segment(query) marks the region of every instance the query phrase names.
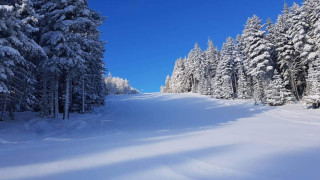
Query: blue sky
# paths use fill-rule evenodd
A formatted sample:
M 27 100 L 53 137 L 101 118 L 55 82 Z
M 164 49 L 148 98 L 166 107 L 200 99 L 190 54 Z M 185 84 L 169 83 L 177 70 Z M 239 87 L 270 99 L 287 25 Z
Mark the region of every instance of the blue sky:
M 102 32 L 102 40 L 107 41 L 105 59 L 106 66 L 113 76 L 117 76 L 128 79 L 132 86 L 144 92 L 159 92 L 161 86 L 164 82 L 167 74 L 171 74 L 173 69 L 174 63 L 177 58 L 186 56 L 193 47 L 196 41 L 204 51 L 207 46 L 208 37 L 210 37 L 219 48 L 228 36 L 234 37 L 242 32 L 246 20 L 254 14 L 258 16 L 265 22 L 269 16 L 274 22 L 278 15 L 282 10 L 284 1 L 280 0 L 175 0 L 87 0 L 91 8 L 101 12 L 103 16 L 107 16 L 107 20 L 100 28 Z M 285 0 L 290 5 L 294 2 L 301 4 L 303 0 Z

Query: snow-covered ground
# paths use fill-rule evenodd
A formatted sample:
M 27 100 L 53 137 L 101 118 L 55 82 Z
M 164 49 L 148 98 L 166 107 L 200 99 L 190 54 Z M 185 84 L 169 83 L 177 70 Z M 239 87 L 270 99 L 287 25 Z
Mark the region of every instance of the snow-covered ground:
M 83 115 L 73 114 L 69 121 L 40 119 L 29 113 L 18 114 L 20 121 L 0 122 L 0 179 L 43 179 L 47 180 L 54 179 L 130 179 L 145 180 L 164 179 L 224 179 L 291 180 L 299 180 L 303 179 L 314 180 L 320 179 L 320 110 L 303 110 L 301 105 L 289 105 L 281 107 L 254 106 L 252 102 L 239 100 L 234 101 L 216 100 L 203 96 L 192 94 L 154 94 L 112 96 L 107 97 L 107 107 L 100 108 L 89 114 Z

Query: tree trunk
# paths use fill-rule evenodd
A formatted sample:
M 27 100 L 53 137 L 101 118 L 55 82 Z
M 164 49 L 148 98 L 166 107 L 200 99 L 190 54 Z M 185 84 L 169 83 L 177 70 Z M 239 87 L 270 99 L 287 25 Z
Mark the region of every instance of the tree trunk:
M 297 87 L 296 83 L 297 84 L 294 78 L 294 76 L 293 78 L 291 74 L 291 84 L 293 92 L 293 93 L 298 101 L 300 101 L 299 95 Z
M 69 105 L 68 118 L 69 120 L 70 114 L 71 113 L 73 113 L 73 83 L 71 78 L 70 80 L 70 84 L 69 82 L 70 86 L 70 90 L 69 95 L 70 93 L 69 98 Z
M 6 109 L 7 103 L 7 96 L 5 96 L 5 101 L 3 107 L 1 116 L 0 120 L 3 121 L 4 119 L 4 114 Z
M 48 104 L 47 89 L 47 82 L 45 78 L 44 82 L 43 93 L 42 91 L 43 95 L 41 107 L 42 106 L 41 108 L 42 110 L 41 114 L 42 112 L 41 116 L 44 117 L 48 116 L 48 106 L 47 102 Z
M 55 111 L 54 118 L 58 119 L 59 117 L 59 96 L 58 92 L 59 88 L 59 80 L 58 76 L 56 76 L 55 83 Z
M 83 77 L 82 79 L 82 113 L 86 112 L 85 111 L 85 81 Z
M 65 99 L 64 114 L 64 119 L 68 119 L 69 109 L 69 97 L 70 85 L 70 81 L 69 74 L 67 74 L 66 79 L 66 90 Z
M 233 91 L 233 99 L 237 98 L 235 96 L 237 92 L 236 86 L 237 88 L 236 83 L 236 77 L 234 73 L 232 73 L 231 76 L 231 84 Z
M 9 113 L 10 120 L 14 120 L 14 105 L 11 104 L 11 105 L 8 111 Z
M 54 115 L 54 100 L 53 87 L 53 83 L 51 83 L 49 95 L 50 101 L 50 116 L 53 117 Z

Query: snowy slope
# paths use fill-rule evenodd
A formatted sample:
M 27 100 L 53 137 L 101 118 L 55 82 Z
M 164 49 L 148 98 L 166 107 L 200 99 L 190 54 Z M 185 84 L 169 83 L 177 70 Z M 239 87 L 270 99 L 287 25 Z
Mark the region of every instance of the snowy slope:
M 107 101 L 107 106 L 96 110 L 90 114 L 84 115 L 73 115 L 69 121 L 44 120 L 39 118 L 35 118 L 33 114 L 20 114 L 20 121 L 0 123 L 0 179 L 96 179 L 215 179 L 219 180 L 248 179 L 268 180 L 279 179 L 283 180 L 320 179 L 320 110 L 303 110 L 300 105 L 290 105 L 276 108 L 272 107 L 254 106 L 252 102 L 240 100 L 232 101 L 216 100 L 203 96 L 192 94 L 144 94 L 138 95 L 108 96 Z

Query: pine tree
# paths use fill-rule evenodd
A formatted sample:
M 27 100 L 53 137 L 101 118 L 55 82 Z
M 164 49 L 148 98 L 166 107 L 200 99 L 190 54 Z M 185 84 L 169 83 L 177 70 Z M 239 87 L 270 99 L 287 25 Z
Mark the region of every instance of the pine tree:
M 167 75 L 165 83 L 165 86 L 162 86 L 161 89 L 161 93 L 172 93 L 171 90 L 170 85 L 170 81 L 171 79 L 169 75 Z
M 266 102 L 271 105 L 280 105 L 304 98 L 306 102 L 312 103 L 314 107 L 320 105 L 319 95 L 320 87 L 320 67 L 320 0 L 305 0 L 302 6 L 295 4 L 290 8 L 285 3 L 283 13 L 278 18 L 274 25 L 270 19 L 268 19 L 266 26 L 261 24 L 261 20 L 255 15 L 248 20 L 242 35 L 237 35 L 237 43 L 228 39 L 224 45 L 221 53 L 214 47 L 213 42 L 209 39 L 208 48 L 203 54 L 197 44 L 194 49 L 190 52 L 184 68 L 185 77 L 188 91 L 207 95 L 212 93 L 213 97 L 229 99 L 237 97 L 243 99 L 254 97 L 256 103 L 262 102 Z M 177 79 L 177 67 L 182 66 L 176 64 L 174 72 L 170 84 L 175 89 L 180 86 Z
M 171 86 L 171 92 L 174 93 L 183 93 L 188 92 L 188 83 L 185 68 L 185 60 L 184 60 L 181 58 L 179 58 L 175 63 L 174 69 L 172 74 L 170 82 Z
M 306 80 L 307 87 L 306 90 L 306 95 L 304 98 L 305 103 L 312 106 L 314 108 L 320 108 L 320 44 L 319 46 L 320 38 L 319 34 L 320 30 L 320 22 L 319 18 L 320 6 L 320 2 L 313 0 L 306 0 L 303 6 L 303 10 L 307 17 L 310 28 L 306 37 L 308 43 L 307 45 L 309 48 L 307 60 L 308 70 L 308 74 Z
M 308 72 L 308 80 L 307 78 L 308 84 L 308 95 L 320 95 L 320 58 L 317 59 L 311 63 L 310 64 Z
M 200 88 L 199 92 L 204 95 L 208 95 L 212 94 L 212 87 L 211 80 L 215 77 L 219 60 L 219 50 L 214 45 L 211 39 L 209 39 L 208 42 L 208 47 L 203 56 L 204 56 L 203 63 L 202 62 L 201 67 L 202 75 L 200 81 Z
M 105 88 L 104 79 L 102 75 L 104 70 L 102 61 L 104 50 L 104 43 L 98 40 L 100 32 L 96 29 L 103 21 L 99 14 L 89 9 L 86 0 L 72 0 L 64 1 L 54 0 L 49 2 L 43 1 L 38 1 L 38 12 L 44 15 L 42 22 L 41 35 L 40 43 L 46 50 L 48 58 L 42 62 L 42 67 L 46 67 L 47 74 L 53 74 L 54 84 L 53 86 L 55 103 L 55 117 L 58 118 L 59 108 L 59 98 L 63 96 L 64 102 L 64 118 L 68 118 L 69 113 L 70 99 L 74 99 L 79 105 L 79 99 L 81 93 L 82 97 L 81 104 L 83 112 L 85 104 L 103 104 L 104 100 Z M 81 79 L 80 83 L 73 83 L 76 79 Z M 71 90 L 75 94 L 76 98 L 72 98 Z M 88 110 L 93 107 L 87 107 Z M 63 91 L 60 87 L 65 90 Z
M 202 51 L 197 43 L 196 43 L 194 47 L 195 48 L 191 50 L 188 56 L 186 64 L 186 68 L 187 76 L 190 82 L 191 82 L 191 86 L 190 88 L 192 92 L 197 93 L 199 87 L 198 87 L 201 76 L 201 71 L 200 67 L 204 57 Z
M 32 109 L 43 109 L 48 106 L 47 96 L 42 96 L 38 93 L 39 91 L 40 83 L 44 83 L 41 80 L 41 75 L 42 73 L 39 67 L 40 62 L 44 59 L 46 59 L 46 54 L 40 45 L 35 41 L 36 37 L 39 32 L 39 22 L 42 17 L 34 11 L 34 3 L 30 0 L 22 0 L 16 2 L 15 7 L 16 5 L 16 16 L 20 21 L 20 26 L 23 33 L 27 38 L 23 37 L 24 43 L 23 41 L 21 47 L 18 48 L 20 53 L 24 56 L 29 65 L 26 69 L 29 75 L 29 78 L 33 84 L 29 83 L 25 84 L 24 88 L 26 93 L 25 99 L 31 99 L 27 97 L 32 97 L 34 100 L 33 107 L 36 103 L 38 105 Z M 46 116 L 49 112 L 42 111 L 41 116 Z M 38 103 L 40 100 L 41 104 Z M 27 109 L 31 110 L 30 108 Z
M 244 60 L 244 65 L 245 69 L 249 76 L 253 77 L 254 83 L 254 97 L 256 101 L 264 101 L 265 97 L 264 96 L 264 83 L 272 75 L 271 70 L 273 69 L 271 57 L 270 52 L 271 48 L 270 44 L 266 38 L 266 32 L 262 30 L 263 26 L 260 19 L 255 15 L 251 18 L 248 18 L 247 23 L 243 32 L 241 40 L 244 46 L 243 53 L 245 57 Z
M 107 95 L 124 94 L 137 94 L 140 92 L 136 89 L 131 87 L 129 82 L 128 80 L 117 77 L 112 77 L 111 73 L 109 73 L 108 77 L 105 78 L 106 89 L 106 93 Z
M 253 17 L 248 19 L 247 23 L 243 32 L 242 37 L 244 45 L 244 55 L 247 56 L 244 62 L 245 67 L 248 71 L 249 75 L 255 77 L 259 76 L 265 78 L 268 72 L 273 69 L 270 54 L 270 44 L 267 40 L 265 36 L 266 32 L 262 30 L 263 26 L 262 24 L 261 26 L 261 21 L 258 17 L 254 15 Z
M 2 36 L 0 43 L 2 47 L 2 64 L 0 67 L 6 67 L 0 70 L 4 75 L 1 75 L 4 81 L 5 82 L 0 83 L 4 87 L 0 88 L 3 92 L 7 91 L 3 96 L 3 103 L 2 108 L 3 112 L 7 109 L 12 120 L 14 117 L 12 112 L 16 111 L 33 110 L 37 102 L 37 98 L 35 96 L 35 85 L 36 81 L 35 74 L 35 63 L 37 59 L 45 56 L 42 48 L 29 37 L 31 31 L 26 31 L 33 28 L 28 18 L 31 14 L 24 9 L 27 7 L 31 9 L 28 5 L 28 1 L 25 0 L 21 2 L 12 2 L 7 5 L 1 5 L 2 26 L 1 27 Z
M 248 81 L 245 73 L 243 67 L 240 67 L 238 70 L 238 75 L 239 79 L 238 77 L 237 90 L 237 98 L 242 99 L 250 99 L 252 97 L 250 83 Z
M 0 120 L 4 120 L 4 114 L 7 109 L 13 107 L 9 107 L 17 100 L 16 93 L 21 92 L 18 90 L 13 90 L 16 88 L 14 79 L 17 79 L 14 68 L 19 64 L 24 65 L 26 62 L 22 55 L 14 48 L 11 39 L 15 39 L 20 30 L 19 29 L 19 23 L 13 14 L 14 7 L 10 5 L 0 5 L 0 52 L 0 93 L 1 111 L 2 111 L 1 115 Z
M 233 74 L 234 72 L 234 67 L 236 58 L 234 53 L 235 51 L 235 44 L 234 40 L 230 37 L 229 37 L 224 44 L 221 53 L 221 59 L 219 62 L 216 75 L 215 78 L 216 83 L 214 85 L 214 91 L 213 96 L 217 98 L 222 98 L 227 99 L 234 98 L 236 90 L 235 92 L 233 81 L 236 81 Z
M 208 65 L 207 69 L 205 71 L 205 76 L 209 78 L 209 79 L 214 77 L 215 76 L 218 63 L 219 59 L 219 52 L 218 48 L 214 46 L 213 41 L 210 39 L 208 39 L 208 46 L 206 51 L 205 52 L 205 61 L 207 61 Z
M 268 86 L 266 92 L 266 103 L 267 103 L 272 106 L 279 106 L 285 104 L 285 103 L 288 99 L 288 94 L 290 93 L 284 86 L 284 84 L 278 72 L 276 71 L 275 71 L 271 82 Z
M 307 21 L 309 24 L 310 28 L 306 37 L 308 44 L 309 48 L 307 62 L 309 68 L 306 83 L 307 81 L 307 89 L 306 94 L 313 96 L 318 95 L 320 95 L 320 61 L 320 34 L 319 36 L 320 30 L 320 2 L 315 0 L 306 0 L 303 5 L 303 12 L 306 13 Z M 320 102 L 320 97 L 319 100 Z
M 303 70 L 301 62 L 300 64 L 300 59 L 298 54 L 295 49 L 291 38 L 289 33 L 292 26 L 292 24 L 290 21 L 292 14 L 286 3 L 284 6 L 283 14 L 279 15 L 276 24 L 269 28 L 269 32 L 268 36 L 269 40 L 273 45 L 275 49 L 276 54 L 275 61 L 275 69 L 279 69 L 281 77 L 284 79 L 285 86 L 289 93 L 290 91 L 291 93 L 290 97 L 294 98 L 299 99 L 298 83 L 299 77 L 299 71 Z

